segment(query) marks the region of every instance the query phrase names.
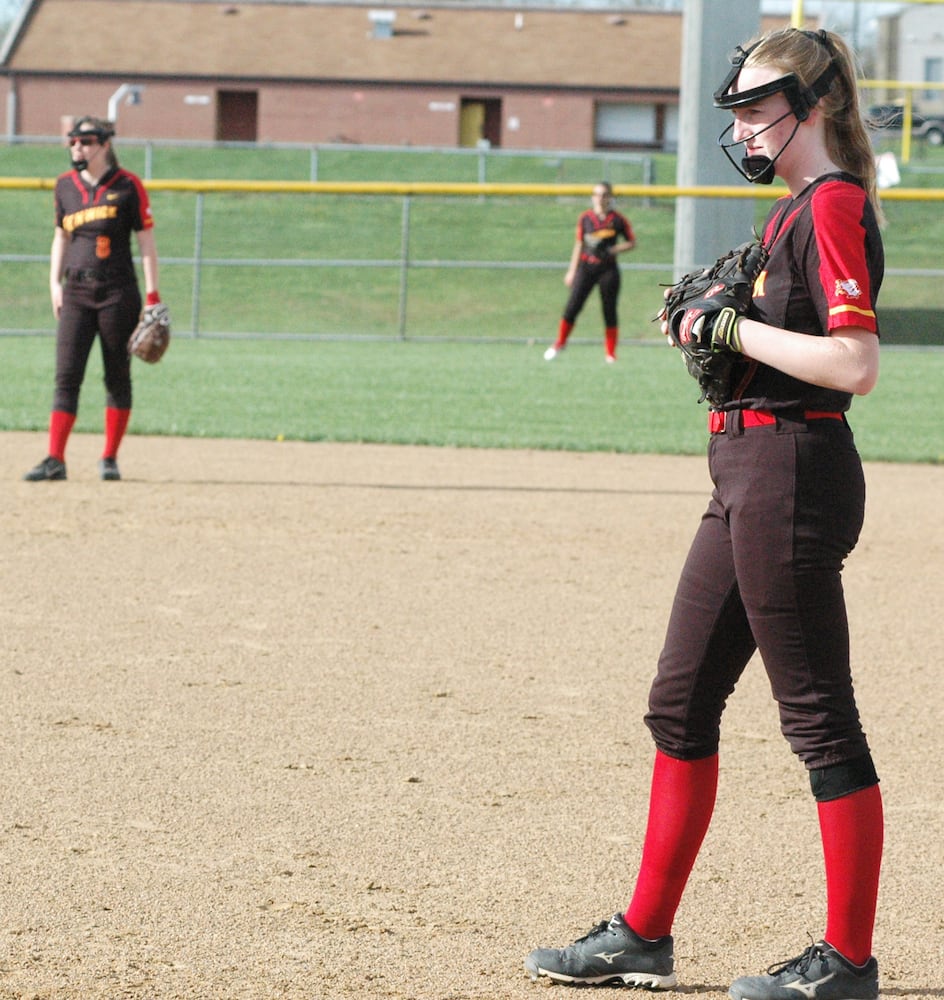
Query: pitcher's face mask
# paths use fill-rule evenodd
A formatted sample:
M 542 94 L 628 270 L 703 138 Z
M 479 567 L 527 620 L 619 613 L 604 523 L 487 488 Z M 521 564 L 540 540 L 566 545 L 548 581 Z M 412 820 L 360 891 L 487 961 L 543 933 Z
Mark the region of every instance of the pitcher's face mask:
M 796 74 L 791 73 L 744 91 L 733 90 L 747 58 L 760 43 L 756 43 L 745 50 L 738 46 L 731 60 L 732 68 L 713 96 L 714 107 L 733 110 L 754 105 L 773 95 L 782 93 L 788 104 L 788 110 L 771 122 L 748 137 L 726 142 L 726 138 L 736 125 L 734 121 L 719 135 L 718 144 L 737 171 L 750 182 L 768 184 L 774 180 L 776 162 L 793 139 L 801 123 L 805 121 L 822 96 L 828 92 L 838 72 L 834 57 L 835 53 L 824 32 L 803 31 L 803 34 L 824 46 L 830 54 L 830 63 L 810 87 L 803 86 Z M 772 158 L 765 155 L 745 155 L 738 165 L 729 150 L 750 141 L 791 115 L 795 116 L 796 122 L 790 134 L 779 150 Z

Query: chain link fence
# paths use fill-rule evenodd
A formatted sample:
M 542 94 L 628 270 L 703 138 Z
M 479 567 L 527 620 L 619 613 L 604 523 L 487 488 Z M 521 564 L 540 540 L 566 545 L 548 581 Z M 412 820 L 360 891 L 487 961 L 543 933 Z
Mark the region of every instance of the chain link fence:
M 549 338 L 566 293 L 560 282 L 572 244 L 574 224 L 596 179 L 610 179 L 623 194 L 618 204 L 636 228 L 640 250 L 622 259 L 621 325 L 625 339 L 655 339 L 660 285 L 671 282 L 675 189 L 658 183 L 657 169 L 669 177 L 669 166 L 649 155 L 364 147 L 192 143 L 170 145 L 126 142 L 119 149 L 122 165 L 146 178 L 158 223 L 162 297 L 171 305 L 177 336 L 413 339 L 528 340 Z M 0 248 L 7 292 L 0 320 L 0 334 L 53 334 L 48 288 L 48 250 L 52 227 L 52 178 L 67 165 L 61 143 L 48 139 L 18 142 L 0 162 L 0 203 L 5 206 Z M 943 273 L 931 240 L 920 248 L 905 230 L 927 220 L 927 204 L 944 198 L 941 188 L 927 187 L 895 202 L 889 193 L 890 236 L 907 235 L 900 248 L 891 239 L 882 314 L 884 334 L 890 343 L 944 343 Z M 726 193 L 756 199 L 758 220 L 766 213 L 772 191 L 749 188 Z M 580 333 L 598 335 L 590 303 Z M 211 172 L 224 179 L 200 180 Z

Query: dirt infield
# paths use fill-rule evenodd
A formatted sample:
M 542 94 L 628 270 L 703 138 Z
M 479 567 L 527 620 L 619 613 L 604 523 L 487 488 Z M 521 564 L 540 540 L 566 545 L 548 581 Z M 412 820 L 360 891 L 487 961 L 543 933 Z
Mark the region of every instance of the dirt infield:
M 549 996 L 523 974 L 523 955 L 537 945 L 562 944 L 627 903 L 642 837 L 652 748 L 641 718 L 678 570 L 709 490 L 704 459 L 130 437 L 122 452 L 123 483 L 100 483 L 94 471 L 100 438 L 78 435 L 70 445 L 68 483 L 26 484 L 18 477 L 44 454 L 44 434 L 3 434 L 0 632 L 3 638 L 3 794 L 0 998 L 137 998 L 523 1000 Z M 885 997 L 944 998 L 942 634 L 944 467 L 870 465 L 867 528 L 846 572 L 860 703 L 884 786 L 888 831 L 876 945 Z M 726 717 L 718 810 L 675 926 L 677 967 L 683 993 L 721 998 L 733 978 L 795 954 L 823 930 L 822 870 L 815 813 L 805 774 L 782 741 L 759 663 L 736 693 Z

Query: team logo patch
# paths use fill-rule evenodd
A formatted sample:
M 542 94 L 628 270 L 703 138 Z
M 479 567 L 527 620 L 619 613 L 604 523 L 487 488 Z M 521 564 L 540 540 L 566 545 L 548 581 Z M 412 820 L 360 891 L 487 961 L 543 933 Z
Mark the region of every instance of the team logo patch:
M 853 278 L 848 278 L 844 279 L 837 279 L 835 283 L 835 293 L 837 297 L 844 296 L 854 299 L 861 297 L 862 293 L 861 289 L 857 281 Z

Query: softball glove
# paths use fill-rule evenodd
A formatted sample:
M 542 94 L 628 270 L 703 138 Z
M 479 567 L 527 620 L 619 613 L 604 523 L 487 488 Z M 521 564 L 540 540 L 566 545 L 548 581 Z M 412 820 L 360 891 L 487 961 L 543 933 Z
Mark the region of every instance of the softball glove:
M 754 284 L 766 265 L 769 254 L 763 243 L 756 240 L 746 243 L 719 258 L 711 267 L 685 275 L 666 293 L 665 304 L 659 318 L 666 320 L 666 333 L 671 343 L 681 351 L 686 367 L 701 389 L 699 403 L 707 399 L 711 406 L 720 407 L 732 397 L 731 368 L 742 357 L 738 325 L 751 306 Z
M 159 362 L 169 346 L 170 338 L 170 312 L 162 302 L 147 307 L 142 311 L 140 319 L 128 343 L 128 355 L 133 355 L 150 364 Z

